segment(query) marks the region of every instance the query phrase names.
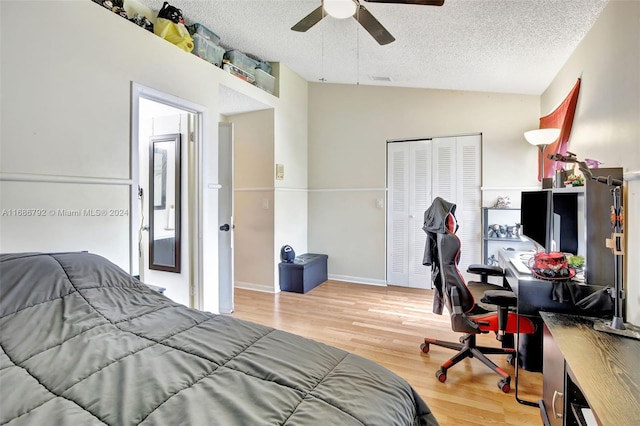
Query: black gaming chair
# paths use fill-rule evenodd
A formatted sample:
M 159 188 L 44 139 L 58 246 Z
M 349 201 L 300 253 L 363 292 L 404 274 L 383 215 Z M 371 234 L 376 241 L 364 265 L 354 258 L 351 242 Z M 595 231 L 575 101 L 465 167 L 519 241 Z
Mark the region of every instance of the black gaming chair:
M 433 312 L 442 315 L 443 303 L 449 312 L 453 331 L 465 333 L 460 339 L 460 343 L 448 342 L 426 337 L 421 347 L 423 353 L 428 353 L 431 344 L 460 351 L 443 364 L 435 374 L 440 382 L 446 382 L 447 370 L 466 358 L 477 358 L 502 377 L 497 386 L 505 393 L 509 393 L 511 377 L 506 371 L 499 367 L 486 356 L 492 354 L 506 354 L 513 360 L 517 353 L 513 346 L 513 334 L 517 332 L 524 333 L 532 333 L 536 330 L 533 322 L 527 318 L 517 316 L 513 310 L 517 300 L 514 293 L 501 286 L 488 283 L 487 276 L 499 276 L 504 274 L 499 267 L 480 265 L 471 265 L 467 271 L 482 275 L 481 282 L 466 282 L 457 269 L 461 244 L 455 233 L 457 229 L 455 214 L 456 205 L 437 196 L 425 213 L 424 229 L 428 236 L 423 263 L 432 267 L 432 277 L 435 290 Z M 476 334 L 494 332 L 498 340 L 502 342 L 502 347 L 485 347 L 476 345 Z

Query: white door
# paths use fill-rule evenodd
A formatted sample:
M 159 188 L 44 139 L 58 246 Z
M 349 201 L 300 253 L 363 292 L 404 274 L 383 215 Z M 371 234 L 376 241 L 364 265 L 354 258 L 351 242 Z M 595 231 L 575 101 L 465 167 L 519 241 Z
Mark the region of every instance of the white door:
M 191 147 L 193 143 L 191 138 L 193 121 L 189 119 L 193 114 L 168 105 L 141 98 L 140 102 L 138 134 L 139 168 L 138 179 L 142 192 L 140 208 L 142 229 L 148 229 L 150 212 L 156 214 L 156 221 L 162 222 L 157 216 L 162 213 L 150 208 L 149 177 L 149 168 L 150 160 L 149 156 L 150 136 L 179 133 L 182 139 L 180 156 L 181 172 L 181 187 L 180 226 L 181 230 L 180 245 L 180 252 L 181 262 L 180 272 L 167 272 L 153 269 L 149 269 L 149 232 L 140 232 L 139 246 L 140 264 L 140 277 L 143 282 L 165 288 L 165 295 L 177 302 L 192 307 L 191 252 L 189 233 L 191 212 L 189 202 L 190 187 L 189 183 L 193 172 L 189 160 Z M 170 205 L 167 205 L 167 212 L 165 217 L 171 217 Z
M 462 245 L 459 269 L 465 276 L 467 265 L 481 261 L 481 209 L 480 192 L 481 174 L 480 165 L 481 135 L 459 136 L 425 140 L 388 143 L 388 168 L 387 184 L 388 190 L 387 233 L 387 284 L 421 288 L 431 287 L 430 268 L 422 265 L 426 236 L 422 230 L 424 213 L 435 197 L 439 196 L 457 205 L 456 214 L 460 227 L 458 232 Z
M 387 252 L 387 284 L 394 285 L 423 288 L 428 288 L 429 284 L 426 267 L 422 265 L 422 260 L 426 238 L 426 235 L 422 229 L 424 211 L 428 206 L 432 198 L 430 181 L 431 175 L 431 149 L 429 140 L 388 144 L 388 206 L 387 227 L 388 231 Z
M 457 144 L 456 167 L 458 179 L 456 187 L 456 201 L 457 205 L 456 216 L 459 226 L 458 235 L 461 241 L 460 264 L 460 271 L 467 281 L 471 279 L 477 280 L 479 276 L 466 273 L 468 265 L 475 263 L 482 263 L 482 224 L 481 213 L 482 209 L 481 188 L 481 135 L 470 135 L 457 137 Z
M 220 187 L 219 192 L 219 206 L 218 210 L 219 230 L 218 244 L 219 248 L 219 301 L 221 313 L 231 313 L 234 309 L 234 202 L 233 163 L 234 159 L 233 150 L 233 123 L 219 123 L 219 166 L 218 170 Z

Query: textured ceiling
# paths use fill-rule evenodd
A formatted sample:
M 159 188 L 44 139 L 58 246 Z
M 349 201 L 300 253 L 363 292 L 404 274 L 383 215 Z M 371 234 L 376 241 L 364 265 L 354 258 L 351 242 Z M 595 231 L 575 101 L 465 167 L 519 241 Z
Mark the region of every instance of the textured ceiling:
M 305 33 L 294 32 L 289 28 L 321 4 L 320 0 L 209 0 L 205 1 L 173 0 L 169 3 L 181 9 L 188 23 L 199 22 L 218 34 L 224 46 L 252 54 L 265 60 L 284 63 L 309 82 L 325 81 L 331 83 L 395 86 L 541 95 L 607 4 L 607 0 L 446 0 L 442 7 L 361 2 L 395 37 L 397 41 L 382 47 L 353 19 L 338 20 L 328 16 Z M 157 12 L 164 0 L 136 0 Z M 371 77 L 388 78 L 392 81 L 375 81 Z

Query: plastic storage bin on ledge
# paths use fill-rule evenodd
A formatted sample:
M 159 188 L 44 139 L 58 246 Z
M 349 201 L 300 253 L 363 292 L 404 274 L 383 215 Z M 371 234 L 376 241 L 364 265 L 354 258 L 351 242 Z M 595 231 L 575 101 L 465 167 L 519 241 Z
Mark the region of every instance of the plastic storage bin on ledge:
M 231 64 L 252 75 L 255 75 L 255 70 L 259 63 L 259 62 L 251 58 L 245 54 L 237 50 L 229 50 L 224 55 L 224 59 L 228 60 Z
M 229 62 L 224 62 L 222 67 L 224 70 L 237 77 L 252 84 L 255 84 L 255 76 L 234 65 Z
M 200 38 L 208 41 L 216 45 L 220 44 L 220 38 L 218 35 L 201 24 L 197 23 L 187 26 L 188 30 L 192 36 L 196 35 Z
M 225 53 L 225 49 L 218 45 L 220 39 L 216 34 L 200 24 L 187 25 L 187 28 L 192 36 L 194 43 L 194 48 L 191 52 L 195 55 L 218 67 L 222 67 L 223 58 Z
M 280 282 L 280 290 L 301 293 L 306 293 L 327 280 L 327 262 L 328 256 L 324 254 L 319 254 L 307 253 L 296 257 L 293 263 L 285 263 L 283 262 L 279 264 Z
M 255 68 L 255 85 L 261 89 L 273 95 L 275 84 L 275 77 L 259 68 Z

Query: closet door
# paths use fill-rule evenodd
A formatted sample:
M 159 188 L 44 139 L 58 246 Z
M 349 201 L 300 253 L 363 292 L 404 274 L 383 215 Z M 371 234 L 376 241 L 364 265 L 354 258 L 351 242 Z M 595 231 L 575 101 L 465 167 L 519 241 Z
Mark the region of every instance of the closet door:
M 430 268 L 422 265 L 426 235 L 422 229 L 424 212 L 435 197 L 439 196 L 457 205 L 456 214 L 460 227 L 458 234 L 462 245 L 459 269 L 465 278 L 470 278 L 466 272 L 468 264 L 481 262 L 481 204 L 480 195 L 481 173 L 480 166 L 481 152 L 480 135 L 436 138 L 429 140 L 388 143 L 388 176 L 387 249 L 387 284 L 420 288 L 431 288 Z
M 481 213 L 482 209 L 481 190 L 481 135 L 475 135 L 457 137 L 457 146 L 456 166 L 458 178 L 456 188 L 456 201 L 457 205 L 456 216 L 460 227 L 458 234 L 461 241 L 460 266 L 460 271 L 467 281 L 471 279 L 477 280 L 479 276 L 466 273 L 468 265 L 475 263 L 482 263 L 482 234 Z
M 460 257 L 458 267 L 465 280 L 476 279 L 478 277 L 465 272 L 470 264 L 482 262 L 481 251 L 481 152 L 481 135 L 465 135 L 467 136 L 450 137 L 433 139 L 434 159 L 433 189 L 434 197 L 438 196 L 456 204 L 456 217 L 459 227 L 457 234 L 461 243 Z
M 387 234 L 387 284 L 423 288 L 429 288 L 428 268 L 422 265 L 426 235 L 422 229 L 424 212 L 431 201 L 431 149 L 430 142 L 426 140 L 388 144 L 388 175 L 387 179 L 389 191 L 388 197 Z
M 409 250 L 408 257 L 409 261 L 408 272 L 409 286 L 419 288 L 430 288 L 430 268 L 423 265 L 424 250 L 427 237 L 423 229 L 425 211 L 431 203 L 432 195 L 430 180 L 432 173 L 432 150 L 428 141 L 418 141 L 411 144 L 409 148 L 410 157 L 409 220 L 409 239 L 408 244 Z
M 409 152 L 404 143 L 392 143 L 387 145 L 388 164 L 387 171 L 388 198 L 387 203 L 388 208 L 387 217 L 387 283 L 393 285 L 408 286 L 408 254 L 409 250 L 408 241 L 409 217 L 408 207 L 409 169 Z

